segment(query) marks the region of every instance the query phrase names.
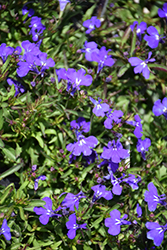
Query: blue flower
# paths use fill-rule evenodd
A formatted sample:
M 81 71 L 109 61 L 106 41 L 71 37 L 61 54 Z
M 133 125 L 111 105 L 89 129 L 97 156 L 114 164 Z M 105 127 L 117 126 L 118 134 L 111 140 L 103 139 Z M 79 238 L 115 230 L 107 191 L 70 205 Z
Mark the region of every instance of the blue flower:
M 123 116 L 123 112 L 120 110 L 114 110 L 113 112 L 111 108 L 108 112 L 109 113 L 106 113 L 107 118 L 104 122 L 104 124 L 105 128 L 109 129 L 113 128 L 112 127 L 113 120 L 117 125 L 120 121 L 121 122 L 120 116 L 121 117 Z
M 82 152 L 84 156 L 88 156 L 92 154 L 92 150 L 98 143 L 98 139 L 97 141 L 96 137 L 92 136 L 87 137 L 87 138 L 79 133 L 78 133 L 77 137 L 78 141 L 73 143 L 68 144 L 66 147 L 67 150 L 72 152 L 73 155 L 77 156 L 81 155 Z
M 83 26 L 89 29 L 86 31 L 86 34 L 88 34 L 95 29 L 95 27 L 99 28 L 101 24 L 101 23 L 99 19 L 98 20 L 96 16 L 92 16 L 91 19 L 89 19 L 83 22 Z
M 128 59 L 128 60 L 132 66 L 137 66 L 134 68 L 134 72 L 135 74 L 140 73 L 142 72 L 143 76 L 147 79 L 149 79 L 150 70 L 149 69 L 147 65 L 148 62 L 154 62 L 155 60 L 154 58 L 150 59 L 152 54 L 152 52 L 149 52 L 148 57 L 145 61 L 144 61 L 137 57 L 132 57 Z
M 69 3 L 71 2 L 68 0 L 59 0 L 60 7 L 60 11 L 64 11 L 65 8 L 68 2 Z
M 148 204 L 148 210 L 152 212 L 153 211 L 155 211 L 158 203 L 162 205 L 166 205 L 166 202 L 164 200 L 166 199 L 166 195 L 164 194 L 163 194 L 159 196 L 156 188 L 152 182 L 151 181 L 148 185 L 148 190 L 150 191 L 145 191 L 144 196 L 145 198 L 144 199 Z
M 160 99 L 158 99 L 154 104 L 153 109 L 154 110 L 152 110 L 155 116 L 157 116 L 164 115 L 164 116 L 166 119 L 167 121 L 167 99 L 166 97 L 162 100 L 162 104 Z
M 81 132 L 85 132 L 85 133 L 89 132 L 90 128 L 90 122 L 86 122 L 85 118 L 81 117 L 79 117 L 77 121 L 75 120 L 71 121 L 70 126 L 71 124 L 71 129 L 75 129 L 80 131 Z
M 141 182 L 141 177 L 138 176 L 136 179 L 135 175 L 131 174 L 128 175 L 130 176 L 122 180 L 125 182 L 130 185 L 133 190 L 137 190 L 138 188 L 137 182 L 138 183 L 140 180 Z
M 102 100 L 100 99 L 97 101 L 90 97 L 90 101 L 94 104 L 93 112 L 96 116 L 100 116 L 104 117 L 105 115 L 105 111 L 106 113 L 109 109 L 109 105 L 105 103 L 101 103 Z
M 43 207 L 37 208 L 39 207 L 34 207 L 33 211 L 38 215 L 40 215 L 39 219 L 42 224 L 45 225 L 49 222 L 49 218 L 52 217 L 61 217 L 61 215 L 59 214 L 57 214 L 54 212 L 58 210 L 54 210 L 53 212 L 52 207 L 52 201 L 49 197 L 45 197 L 41 200 L 43 200 L 47 203 L 44 205 L 44 209 Z
M 165 226 L 161 225 L 160 225 L 156 222 L 147 222 L 146 225 L 147 229 L 151 230 L 148 232 L 147 233 L 147 238 L 152 240 L 154 241 L 154 245 L 156 246 L 160 246 L 162 242 L 164 237 L 164 233 L 167 229 L 167 224 L 163 225 Z
M 42 175 L 38 177 L 34 180 L 34 190 L 37 190 L 38 188 L 38 184 L 39 180 L 43 180 L 41 181 L 46 180 L 46 176 L 44 175 Z
M 147 31 L 149 35 L 148 37 L 147 33 L 144 37 L 144 40 L 147 41 L 149 47 L 153 49 L 158 47 L 159 43 L 159 42 L 163 43 L 163 41 L 156 28 L 152 26 L 151 26 L 147 28 Z
M 111 55 L 108 55 L 108 53 L 110 50 L 111 49 L 107 50 L 106 51 L 106 47 L 104 45 L 100 50 L 92 52 L 91 56 L 92 60 L 93 61 L 98 62 L 98 66 L 97 73 L 98 74 L 104 66 L 109 66 L 111 67 L 115 62 L 111 57 Z
M 13 54 L 14 50 L 14 48 L 10 47 L 6 47 L 6 44 L 4 43 L 2 43 L 0 47 L 0 56 L 4 64 L 5 62 L 6 61 L 8 56 Z
M 80 51 L 85 52 L 85 56 L 86 60 L 90 61 L 94 61 L 92 59 L 92 54 L 93 52 L 97 52 L 97 54 L 99 50 L 97 48 L 98 45 L 94 42 L 92 41 L 93 42 L 88 42 L 86 41 L 84 45 L 85 48 Z
M 75 195 L 71 193 L 68 193 L 64 200 L 62 201 L 61 205 L 64 207 L 69 208 L 70 211 L 75 211 L 74 206 L 75 206 L 78 211 L 79 204 L 79 200 L 83 198 L 87 198 L 86 197 L 82 191 L 79 192 L 79 193 Z
M 141 120 L 138 114 L 134 116 L 135 120 L 136 121 L 129 121 L 125 122 L 131 125 L 134 126 L 135 126 L 134 134 L 137 138 L 141 138 L 142 137 L 142 133 L 141 132 L 143 131 L 142 127 Z
M 11 238 L 10 228 L 9 228 L 7 224 L 7 220 L 5 219 L 4 218 L 2 225 L 2 227 L 0 229 L 0 235 L 2 235 L 3 234 L 6 239 L 6 240 L 10 240 Z
M 106 218 L 105 221 L 105 226 L 108 227 L 109 227 L 108 232 L 110 234 L 114 236 L 119 234 L 121 229 L 121 225 L 129 225 L 132 223 L 130 222 L 125 220 L 128 216 L 126 214 L 121 218 L 120 219 L 121 215 L 120 211 L 119 211 L 115 209 L 110 212 L 110 218 Z
M 138 24 L 138 21 L 134 21 L 134 22 L 131 26 L 130 24 L 130 28 L 131 28 L 133 32 L 136 25 L 137 25 L 136 29 L 136 33 L 139 40 L 141 41 L 141 37 L 143 33 L 144 33 L 147 28 L 147 24 L 144 22 L 140 22 L 142 23 Z
M 110 200 L 114 197 L 113 196 L 111 191 L 104 190 L 106 189 L 106 186 L 104 185 L 97 185 L 90 188 L 94 191 L 94 195 L 92 201 L 93 202 L 94 202 L 102 197 L 106 199 L 106 200 Z
M 164 18 L 166 18 L 167 21 L 167 3 L 164 3 L 163 8 L 162 9 L 158 9 L 158 13 L 159 17 Z
M 67 234 L 67 235 L 69 239 L 74 239 L 76 235 L 76 230 L 79 229 L 86 229 L 86 225 L 87 225 L 86 223 L 82 224 L 80 224 L 80 225 L 76 223 L 76 216 L 75 214 L 71 214 L 69 217 L 69 220 L 66 224 L 67 229 L 69 229 L 69 230 Z
M 23 85 L 19 82 L 11 78 L 7 78 L 7 82 L 10 86 L 13 85 L 14 85 L 15 89 L 15 96 L 16 96 L 20 93 L 24 93 L 25 91 L 25 89 Z
M 145 159 L 146 161 L 145 152 L 148 151 L 148 149 L 151 145 L 151 140 L 148 138 L 143 139 L 145 140 L 139 139 L 138 140 L 137 144 L 136 148 L 137 146 L 137 151 L 140 152 L 141 152 L 141 155 L 144 161 Z
M 114 139 L 113 141 L 108 143 L 108 148 L 104 147 L 103 149 L 103 153 L 102 153 L 101 157 L 105 159 L 111 159 L 111 161 L 115 163 L 119 163 L 121 160 L 126 158 L 130 156 L 129 155 L 128 150 L 124 149 L 123 148 L 123 147 L 119 140 L 118 139 L 116 143 Z
M 142 209 L 139 204 L 138 202 L 137 204 L 136 211 L 138 215 L 138 217 L 141 217 L 142 213 Z

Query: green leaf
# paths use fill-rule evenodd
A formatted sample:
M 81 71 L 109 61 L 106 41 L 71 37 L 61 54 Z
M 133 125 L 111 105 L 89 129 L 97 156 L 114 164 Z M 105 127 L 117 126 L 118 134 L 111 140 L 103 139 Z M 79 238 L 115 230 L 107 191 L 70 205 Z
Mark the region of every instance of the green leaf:
M 100 223 L 103 219 L 103 217 L 100 217 L 92 223 L 91 228 L 94 227 L 97 229 L 98 228 Z
M 0 204 L 2 204 L 10 194 L 15 188 L 14 183 L 12 183 L 7 187 L 6 187 L 4 191 L 3 190 L 3 194 L 0 196 Z
M 51 245 L 52 249 L 58 249 L 58 247 L 62 244 L 62 240 L 59 241 Z
M 92 8 L 89 8 L 86 12 L 83 17 L 83 21 L 87 20 L 91 18 L 94 10 L 96 6 L 96 4 L 95 4 L 90 7 Z
M 4 142 L 0 139 L 0 148 L 3 148 L 5 146 Z
M 156 64 L 148 64 L 148 67 L 162 71 L 163 71 L 167 72 L 167 67 L 162 65 Z
M 6 157 L 13 161 L 16 161 L 15 150 L 12 148 L 8 146 L 4 147 L 6 148 L 2 148 L 2 150 Z
M 22 167 L 23 167 L 23 165 L 25 164 L 21 163 L 19 164 L 15 166 L 14 166 L 1 174 L 0 176 L 0 180 L 1 180 L 6 177 L 16 172 Z

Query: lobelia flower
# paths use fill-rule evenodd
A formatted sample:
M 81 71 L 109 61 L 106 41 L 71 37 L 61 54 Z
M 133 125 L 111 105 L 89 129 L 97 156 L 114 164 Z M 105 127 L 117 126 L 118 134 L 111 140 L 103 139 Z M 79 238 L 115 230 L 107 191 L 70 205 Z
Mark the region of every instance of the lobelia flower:
M 88 156 L 92 154 L 92 150 L 98 143 L 98 139 L 97 141 L 96 137 L 92 136 L 87 137 L 87 138 L 80 133 L 78 131 L 77 136 L 77 140 L 79 141 L 72 143 L 68 144 L 66 147 L 67 150 L 73 152 L 71 153 L 75 156 L 77 156 L 81 155 L 82 152 L 84 156 Z
M 92 41 L 93 42 L 89 42 L 85 41 L 84 47 L 85 48 L 80 50 L 83 52 L 85 52 L 85 56 L 86 60 L 90 61 L 94 61 L 92 60 L 92 56 L 91 56 L 93 52 L 97 52 L 97 54 L 99 50 L 97 48 L 98 45 L 94 42 Z
M 46 176 L 44 175 L 42 175 L 38 177 L 34 180 L 34 190 L 36 191 L 38 188 L 38 184 L 39 180 L 43 180 L 41 181 L 46 180 Z
M 119 164 L 117 163 L 115 163 L 110 160 L 104 159 L 106 160 L 104 160 L 97 166 L 100 167 L 104 165 L 108 165 L 108 170 L 112 171 L 114 174 L 119 167 Z
M 92 19 L 89 19 L 83 22 L 83 26 L 89 29 L 86 31 L 86 34 L 88 34 L 95 29 L 95 27 L 99 28 L 101 24 L 100 20 L 96 18 L 98 17 L 94 16 L 92 17 L 90 18 Z
M 128 150 L 124 149 L 123 148 L 123 147 L 119 140 L 118 139 L 116 143 L 114 139 L 113 141 L 108 143 L 108 148 L 104 147 L 103 149 L 103 153 L 102 153 L 101 157 L 105 159 L 111 159 L 111 161 L 115 163 L 119 163 L 121 160 L 126 158 L 130 156 L 129 155 Z
M 37 41 L 39 37 L 43 32 L 46 28 L 41 22 L 41 18 L 40 18 L 36 16 L 35 16 L 31 18 L 30 24 L 29 26 L 31 29 L 29 33 L 30 34 L 32 34 L 32 39 L 33 41 Z
M 93 112 L 96 116 L 100 116 L 104 117 L 105 115 L 105 111 L 106 113 L 109 109 L 109 105 L 105 103 L 101 103 L 102 100 L 100 99 L 97 101 L 90 97 L 90 101 L 94 104 Z
M 131 174 L 128 175 L 130 176 L 122 180 L 125 182 L 130 185 L 133 190 L 137 190 L 138 188 L 137 182 L 138 183 L 140 180 L 141 182 L 141 177 L 138 176 L 136 179 L 135 175 Z
M 153 108 L 153 110 L 152 110 L 155 116 L 157 116 L 164 115 L 164 116 L 166 119 L 167 121 L 167 99 L 166 97 L 162 100 L 162 104 L 160 99 L 156 100 L 158 101 L 155 101 Z
M 115 178 L 111 169 L 108 167 L 109 174 L 108 175 L 103 177 L 105 181 L 106 180 L 111 180 L 112 186 L 113 184 L 112 192 L 116 195 L 121 195 L 122 191 L 122 186 L 120 186 L 120 184 L 122 181 L 122 177 L 118 178 Z
M 126 123 L 131 125 L 134 126 L 135 126 L 134 134 L 137 138 L 141 138 L 142 137 L 142 133 L 141 132 L 143 131 L 142 127 L 141 120 L 138 114 L 134 116 L 135 120 L 136 121 L 127 121 Z
M 80 69 L 80 70 L 73 72 L 75 71 L 69 71 L 67 72 L 68 80 L 69 81 L 71 82 L 73 88 L 77 88 L 75 89 L 80 90 L 80 87 L 81 85 L 86 86 L 90 86 L 92 84 L 92 80 L 93 80 L 91 75 L 86 75 L 85 76 L 86 72 L 84 69 Z
M 20 93 L 24 93 L 25 91 L 25 89 L 23 85 L 19 82 L 11 78 L 9 78 L 8 77 L 7 82 L 10 86 L 13 85 L 14 85 L 15 89 L 15 96 L 16 96 Z
M 111 67 L 115 62 L 111 57 L 111 55 L 108 55 L 108 52 L 112 50 L 108 49 L 110 50 L 106 50 L 106 48 L 104 45 L 100 50 L 99 49 L 97 53 L 96 50 L 94 53 L 93 51 L 91 55 L 92 61 L 98 62 L 98 66 L 97 73 L 98 74 L 104 66 L 109 66 Z
M 167 3 L 164 3 L 163 8 L 162 9 L 158 9 L 158 13 L 159 17 L 164 18 L 166 18 L 167 21 Z
M 90 122 L 86 122 L 85 118 L 81 117 L 79 117 L 77 121 L 75 120 L 71 121 L 70 126 L 71 124 L 71 129 L 81 130 L 79 131 L 81 132 L 85 132 L 85 133 L 89 132 L 90 128 Z
M 11 238 L 10 228 L 9 228 L 7 224 L 7 220 L 5 219 L 4 218 L 2 225 L 2 227 L 0 229 L 0 235 L 2 235 L 3 234 L 6 239 L 6 240 L 10 240 Z
M 113 128 L 112 127 L 113 120 L 117 125 L 120 121 L 121 122 L 120 116 L 121 117 L 123 116 L 123 112 L 120 110 L 114 110 L 113 112 L 111 108 L 108 112 L 109 113 L 106 113 L 107 118 L 104 122 L 104 124 L 105 128 L 109 129 Z
M 68 0 L 59 0 L 60 7 L 60 11 L 64 11 L 65 8 L 68 2 L 69 3 L 71 2 Z
M 167 224 L 163 225 L 160 225 L 156 222 L 147 222 L 146 224 L 146 228 L 150 230 L 151 231 L 147 232 L 147 238 L 152 240 L 154 241 L 154 245 L 156 246 L 160 246 L 162 242 L 164 237 L 164 233 L 167 229 Z
M 76 216 L 75 214 L 71 214 L 69 217 L 69 220 L 66 224 L 67 229 L 69 230 L 67 234 L 68 238 L 70 239 L 74 239 L 76 235 L 76 230 L 79 229 L 86 229 L 86 225 L 87 225 L 86 223 L 82 224 L 80 224 L 80 225 L 76 223 Z
M 57 210 L 52 210 L 52 201 L 49 197 L 45 197 L 41 200 L 43 200 L 47 203 L 44 205 L 44 209 L 43 207 L 38 208 L 40 207 L 34 207 L 33 211 L 38 215 L 40 215 L 39 220 L 43 225 L 45 225 L 49 222 L 49 218 L 52 217 L 61 217 L 61 215 L 59 214 L 57 214 L 54 212 L 58 210 L 56 209 Z
M 148 54 L 148 58 L 144 61 L 137 57 L 132 57 L 128 59 L 128 60 L 132 67 L 133 66 L 137 66 L 134 68 L 134 72 L 135 74 L 139 73 L 143 72 L 142 73 L 145 78 L 145 79 L 149 79 L 150 70 L 147 65 L 148 62 L 154 62 L 155 60 L 154 58 L 150 59 L 152 54 L 152 52 L 149 52 Z
M 41 72 L 41 76 L 43 77 L 45 70 L 51 68 L 49 67 L 54 67 L 55 65 L 55 63 L 53 59 L 51 58 L 47 59 L 47 53 L 42 52 L 38 54 L 38 57 L 40 61 L 40 65 L 39 66 L 41 67 L 40 72 Z
M 78 211 L 79 204 L 79 200 L 83 198 L 87 198 L 86 197 L 82 191 L 79 192 L 79 193 L 75 195 L 71 193 L 68 193 L 64 200 L 62 201 L 61 205 L 64 207 L 69 208 L 70 211 L 75 211 L 74 206 L 75 206 Z
M 106 199 L 106 200 L 110 200 L 114 197 L 113 196 L 111 191 L 106 191 L 105 188 L 106 190 L 106 186 L 104 185 L 97 185 L 90 188 L 94 191 L 94 195 L 92 199 L 92 202 L 94 202 L 101 198 L 102 197 Z
M 14 50 L 14 48 L 10 47 L 6 47 L 6 44 L 4 43 L 2 43 L 0 47 L 0 56 L 4 64 L 5 62 L 6 61 L 8 56 L 13 54 Z
M 141 152 L 141 155 L 144 161 L 145 159 L 146 161 L 145 152 L 148 151 L 148 149 L 151 145 L 151 140 L 148 138 L 143 139 L 145 140 L 139 139 L 138 140 L 137 144 L 136 148 L 137 146 L 137 151 L 140 152 Z
M 28 13 L 28 17 L 30 17 L 34 15 L 34 10 L 32 9 L 28 9 L 26 5 L 24 5 L 22 9 L 22 14 L 25 15 Z
M 144 196 L 145 198 L 144 199 L 148 204 L 148 210 L 151 211 L 151 212 L 156 210 L 157 204 L 166 205 L 166 202 L 164 200 L 166 199 L 166 195 L 164 194 L 163 194 L 159 196 L 158 195 L 157 189 L 156 188 L 152 182 L 151 181 L 148 185 L 148 190 L 150 191 L 145 191 Z
M 142 209 L 139 204 L 138 202 L 137 205 L 136 210 L 138 217 L 141 217 L 142 213 Z
M 131 30 L 134 31 L 135 26 L 137 25 L 136 29 L 136 33 L 139 40 L 141 41 L 142 35 L 145 31 L 147 28 L 147 24 L 144 22 L 140 22 L 142 23 L 138 24 L 138 21 L 134 21 L 132 25 L 130 25 Z
M 105 221 L 105 226 L 108 227 L 109 227 L 108 232 L 110 234 L 114 236 L 119 234 L 121 230 L 121 225 L 130 225 L 131 223 L 131 222 L 124 220 L 127 219 L 128 215 L 125 214 L 122 218 L 121 217 L 120 219 L 121 215 L 120 211 L 119 211 L 115 209 L 110 212 L 110 218 L 106 218 Z
M 163 41 L 156 28 L 152 26 L 151 26 L 147 28 L 147 31 L 149 35 L 148 37 L 147 33 L 144 37 L 144 40 L 147 41 L 148 46 L 152 48 L 153 49 L 158 47 L 159 43 L 159 42 L 163 43 Z

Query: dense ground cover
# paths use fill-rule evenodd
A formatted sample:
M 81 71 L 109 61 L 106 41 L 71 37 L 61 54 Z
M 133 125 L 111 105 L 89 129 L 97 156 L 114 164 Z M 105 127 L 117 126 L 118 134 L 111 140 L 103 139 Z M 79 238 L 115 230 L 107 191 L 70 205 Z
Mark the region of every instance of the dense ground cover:
M 104 1 L 71 0 L 49 1 L 17 1 L 9 0 L 0 4 L 0 103 L 0 249 L 82 249 L 86 250 L 95 249 L 166 249 L 167 241 L 167 205 L 166 200 L 167 146 L 166 124 L 167 114 L 166 81 L 167 77 L 166 52 L 167 47 L 166 38 L 167 6 L 164 1 Z

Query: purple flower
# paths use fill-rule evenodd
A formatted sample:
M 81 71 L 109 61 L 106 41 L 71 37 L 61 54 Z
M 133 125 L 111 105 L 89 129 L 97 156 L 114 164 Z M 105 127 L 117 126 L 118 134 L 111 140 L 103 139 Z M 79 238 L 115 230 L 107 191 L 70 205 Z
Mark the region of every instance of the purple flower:
M 129 225 L 132 223 L 130 222 L 125 220 L 128 216 L 126 214 L 121 218 L 120 219 L 121 214 L 120 211 L 119 211 L 115 209 L 110 212 L 110 218 L 106 218 L 105 221 L 105 226 L 108 227 L 109 227 L 108 232 L 110 234 L 114 236 L 119 234 L 121 229 L 121 225 Z
M 65 8 L 68 2 L 69 3 L 71 2 L 68 0 L 59 0 L 60 7 L 60 11 L 64 11 Z
M 160 225 L 156 222 L 147 222 L 146 225 L 147 229 L 151 230 L 148 232 L 147 233 L 147 238 L 152 240 L 154 241 L 154 245 L 156 246 L 160 246 L 162 242 L 164 237 L 164 233 L 167 229 L 167 224 L 163 225 L 165 226 L 161 225 Z
M 87 138 L 82 135 L 79 132 L 79 135 L 77 136 L 78 141 L 73 143 L 68 144 L 66 147 L 67 150 L 72 152 L 73 155 L 77 156 L 81 155 L 82 152 L 84 156 L 88 156 L 92 154 L 92 150 L 98 143 L 98 139 L 97 141 L 96 137 L 92 136 L 87 137 Z
M 97 101 L 90 97 L 90 101 L 94 104 L 93 112 L 96 116 L 100 116 L 104 117 L 105 115 L 105 111 L 106 113 L 109 109 L 109 105 L 105 103 L 100 104 L 102 103 L 101 102 L 102 100 L 100 99 Z
M 36 191 L 38 188 L 38 184 L 39 180 L 43 180 L 41 181 L 46 180 L 46 176 L 44 175 L 42 175 L 38 177 L 34 180 L 34 190 Z
M 44 73 L 46 69 L 49 69 L 49 67 L 54 67 L 55 65 L 55 63 L 53 59 L 51 58 L 47 59 L 47 53 L 44 53 L 42 52 L 38 54 L 38 57 L 40 61 L 41 73 L 42 78 L 43 76 L 43 71 Z
M 138 188 L 138 187 L 137 183 L 142 180 L 141 179 L 139 176 L 136 178 L 135 175 L 131 174 L 128 175 L 130 176 L 122 180 L 125 182 L 130 185 L 133 190 L 137 190 Z
M 91 18 L 91 19 L 84 21 L 83 24 L 84 27 L 88 28 L 87 32 L 86 30 L 86 34 L 89 34 L 93 29 L 94 31 L 95 27 L 99 28 L 101 24 L 100 20 L 96 18 L 98 17 L 94 16 L 92 17 Z
M 23 85 L 17 81 L 11 78 L 9 78 L 8 77 L 7 82 L 10 86 L 13 85 L 14 85 L 15 89 L 15 96 L 16 96 L 20 93 L 24 93 L 25 91 L 25 89 Z
M 71 122 L 70 124 L 72 129 L 76 129 L 81 131 L 79 132 L 85 132 L 85 133 L 89 132 L 90 128 L 90 122 L 86 122 L 85 119 L 86 118 L 80 117 L 79 117 L 77 121 L 75 120 L 71 121 Z
M 159 17 L 164 18 L 166 18 L 167 21 L 167 3 L 164 3 L 163 8 L 162 9 L 158 9 L 158 13 Z
M 111 169 L 108 167 L 109 174 L 106 176 L 104 176 L 104 180 L 108 180 L 110 179 L 113 186 L 112 191 L 115 195 L 121 195 L 122 191 L 122 186 L 120 186 L 120 184 L 122 181 L 122 177 L 118 178 L 115 178 Z
M 94 42 L 92 41 L 93 42 L 88 42 L 86 41 L 84 45 L 85 48 L 80 51 L 85 52 L 85 56 L 86 60 L 90 61 L 94 61 L 92 60 L 92 56 L 91 56 L 93 52 L 97 52 L 97 54 L 99 50 L 97 48 L 98 45 Z
M 151 26 L 147 28 L 147 31 L 149 35 L 148 37 L 147 33 L 144 37 L 144 40 L 147 41 L 149 47 L 151 47 L 153 49 L 158 47 L 159 43 L 159 42 L 163 43 L 163 41 L 158 32 L 156 28 L 152 26 Z
M 90 86 L 92 83 L 92 76 L 88 75 L 84 75 L 86 74 L 86 71 L 84 69 L 80 69 L 80 70 L 73 72 L 75 71 L 67 71 L 67 75 L 68 79 L 72 85 L 72 87 L 78 89 L 76 90 L 80 90 L 80 86 L 82 85 L 86 86 Z
M 30 17 L 34 15 L 34 10 L 32 9 L 28 9 L 26 5 L 24 5 L 22 9 L 22 14 L 25 15 L 28 13 L 28 17 Z
M 152 182 L 151 181 L 148 185 L 148 190 L 150 191 L 145 191 L 144 195 L 145 197 L 144 201 L 145 200 L 148 204 L 148 207 L 149 211 L 155 211 L 158 203 L 162 205 L 166 205 L 166 202 L 164 200 L 166 199 L 166 195 L 164 194 L 163 194 L 159 196 L 158 195 L 157 189 L 156 188 Z
M 137 147 L 137 151 L 140 152 L 141 152 L 141 155 L 144 161 L 145 159 L 146 161 L 145 152 L 148 151 L 148 149 L 151 145 L 151 140 L 148 138 L 143 139 L 145 140 L 139 139 L 138 138 Z
M 132 30 L 132 32 L 137 24 L 136 31 L 136 33 L 139 40 L 141 41 L 141 37 L 143 33 L 144 33 L 147 28 L 147 24 L 144 22 L 140 22 L 142 23 L 138 24 L 138 21 L 134 21 L 132 25 L 130 25 L 130 27 Z
M 104 147 L 103 149 L 103 153 L 102 153 L 101 157 L 105 159 L 111 159 L 111 161 L 115 163 L 119 163 L 121 160 L 126 158 L 130 156 L 129 155 L 128 150 L 123 149 L 123 147 L 119 140 L 118 139 L 116 143 L 114 139 L 113 141 L 108 143 L 108 148 Z
M 135 74 L 140 73 L 142 72 L 143 76 L 147 79 L 149 79 L 150 70 L 147 65 L 148 62 L 154 62 L 155 60 L 154 58 L 150 59 L 152 54 L 152 52 L 149 52 L 148 54 L 148 58 L 144 61 L 137 57 L 132 57 L 128 59 L 129 63 L 133 66 L 137 66 L 134 68 L 134 72 Z
M 104 165 L 108 165 L 108 169 L 114 173 L 115 173 L 118 168 L 119 168 L 119 164 L 117 163 L 115 163 L 110 160 L 104 159 L 106 160 L 104 160 L 97 166 L 100 167 Z
M 142 127 L 141 120 L 138 114 L 134 116 L 135 120 L 136 121 L 127 121 L 127 123 L 133 126 L 135 126 L 134 134 L 137 138 L 141 138 L 142 137 L 142 133 L 141 132 L 143 131 Z
M 154 104 L 153 109 L 154 110 L 152 110 L 155 116 L 157 116 L 164 115 L 164 116 L 166 119 L 167 121 L 167 99 L 166 97 L 162 100 L 162 104 L 160 99 L 158 99 Z
M 106 191 L 105 188 L 106 190 L 106 186 L 104 185 L 97 185 L 90 188 L 94 191 L 94 195 L 92 199 L 92 202 L 94 202 L 102 197 L 106 199 L 106 200 L 110 200 L 114 197 L 113 196 L 111 191 Z
M 0 47 L 0 56 L 4 64 L 5 62 L 6 61 L 8 56 L 13 54 L 14 50 L 14 48 L 10 47 L 6 47 L 6 44 L 4 43 L 2 43 Z
M 53 212 L 52 207 L 52 201 L 49 197 L 45 197 L 41 200 L 43 200 L 47 203 L 44 205 L 44 209 L 43 207 L 37 208 L 39 207 L 34 207 L 33 211 L 38 215 L 40 215 L 39 219 L 42 224 L 45 225 L 49 222 L 49 218 L 52 217 L 61 217 L 61 215 L 59 214 L 57 214 L 54 212 L 58 210 L 54 210 Z
M 79 193 L 75 195 L 71 193 L 68 193 L 64 200 L 62 201 L 61 205 L 64 207 L 69 208 L 70 211 L 75 211 L 74 206 L 75 206 L 78 211 L 79 204 L 79 200 L 83 198 L 87 198 L 86 197 L 82 191 L 79 192 Z
M 69 229 L 69 230 L 67 234 L 67 235 L 69 239 L 74 239 L 76 235 L 76 230 L 79 229 L 86 229 L 86 225 L 87 225 L 86 223 L 82 224 L 80 224 L 80 225 L 76 223 L 76 216 L 75 214 L 71 214 L 69 217 L 69 220 L 66 224 L 67 229 Z
M 29 26 L 31 29 L 29 33 L 30 34 L 32 34 L 32 40 L 34 41 L 38 41 L 38 40 L 40 36 L 46 28 L 41 22 L 41 18 L 40 18 L 36 16 L 35 16 L 31 18 L 30 24 Z
M 106 51 L 106 47 L 104 46 L 99 50 L 94 52 L 93 51 L 91 55 L 92 61 L 94 61 L 98 62 L 98 68 L 97 73 L 99 73 L 104 66 L 109 66 L 111 67 L 115 62 L 111 57 L 111 55 L 108 55 L 108 53 L 110 50 L 111 49 L 107 50 Z
M 113 128 L 112 127 L 113 120 L 117 125 L 120 121 L 121 122 L 120 116 L 121 117 L 123 116 L 123 112 L 120 110 L 114 110 L 113 112 L 111 108 L 106 115 L 107 117 L 107 118 L 104 122 L 104 124 L 105 128 L 109 129 Z
M 4 218 L 2 225 L 2 227 L 0 229 L 0 235 L 2 235 L 3 234 L 6 239 L 6 240 L 10 240 L 11 238 L 10 228 L 9 228 L 7 224 L 7 220 L 5 219 Z
M 138 215 L 138 217 L 141 217 L 142 213 L 142 210 L 138 202 L 137 204 L 136 211 Z

